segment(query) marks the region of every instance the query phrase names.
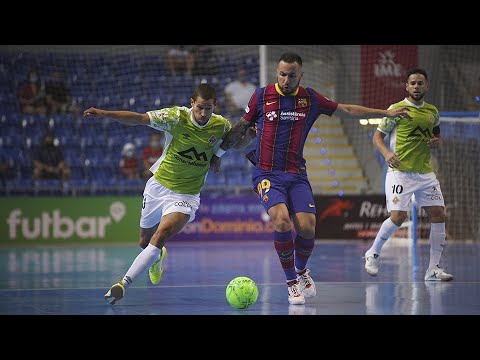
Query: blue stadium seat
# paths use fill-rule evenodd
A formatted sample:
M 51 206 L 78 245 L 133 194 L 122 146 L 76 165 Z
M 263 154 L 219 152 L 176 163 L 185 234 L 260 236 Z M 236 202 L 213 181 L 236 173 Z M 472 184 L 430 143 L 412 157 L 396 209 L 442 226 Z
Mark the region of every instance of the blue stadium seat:
M 78 52 L 74 53 L 42 52 L 37 53 L 21 52 L 8 54 L 0 51 L 0 126 L 2 130 L 0 136 L 0 152 L 8 152 L 14 162 L 17 177 L 31 177 L 31 156 L 35 146 L 40 144 L 46 131 L 53 130 L 64 153 L 65 160 L 72 170 L 72 180 L 69 186 L 83 188 L 92 181 L 101 191 L 110 192 L 118 185 L 123 193 L 130 191 L 122 180 L 117 184 L 119 158 L 122 147 L 127 141 L 136 144 L 139 159 L 153 129 L 142 126 L 128 128 L 109 119 L 97 119 L 87 120 L 81 115 L 62 114 L 47 116 L 21 114 L 18 107 L 16 93 L 19 84 L 32 68 L 38 68 L 45 80 L 52 70 L 60 68 L 64 72 L 74 100 L 83 109 L 91 106 L 113 109 L 125 108 L 141 112 L 178 105 L 190 106 L 189 100 L 194 86 L 204 80 L 217 86 L 220 104 L 224 102 L 223 87 L 236 77 L 237 65 L 241 63 L 254 67 L 258 64 L 258 56 L 234 56 L 218 55 L 219 76 L 171 76 L 162 55 L 146 55 L 140 52 L 133 54 L 122 54 L 117 52 L 113 55 Z M 249 184 L 250 178 L 244 171 L 249 172 L 250 165 L 242 153 L 232 154 L 222 159 L 221 174 L 209 174 L 207 184 L 218 186 L 245 181 Z M 258 71 L 249 73 L 251 79 L 258 79 Z M 138 183 L 134 185 L 137 191 Z

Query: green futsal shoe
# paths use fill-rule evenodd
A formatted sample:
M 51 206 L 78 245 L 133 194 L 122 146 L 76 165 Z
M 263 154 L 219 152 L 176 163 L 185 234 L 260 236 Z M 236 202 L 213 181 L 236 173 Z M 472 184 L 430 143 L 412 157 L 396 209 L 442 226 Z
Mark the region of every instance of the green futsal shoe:
M 149 269 L 149 277 L 151 282 L 155 285 L 159 283 L 162 277 L 163 273 L 163 267 L 161 266 L 163 261 L 166 256 L 167 252 L 165 247 L 162 247 L 162 252 L 160 257 Z

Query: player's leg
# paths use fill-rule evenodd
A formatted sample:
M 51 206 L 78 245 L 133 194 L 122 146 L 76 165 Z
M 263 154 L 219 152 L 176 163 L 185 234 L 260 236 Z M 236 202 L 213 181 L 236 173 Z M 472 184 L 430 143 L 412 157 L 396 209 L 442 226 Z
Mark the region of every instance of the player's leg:
M 262 204 L 270 217 L 274 228 L 274 246 L 280 261 L 280 263 L 285 274 L 288 290 L 288 299 L 290 304 L 295 305 L 305 304 L 305 299 L 301 290 L 300 282 L 298 282 L 294 264 L 294 244 L 292 234 L 292 226 L 289 211 L 286 204 L 288 203 L 287 192 L 282 175 L 255 169 L 252 178 L 254 187 L 261 200 Z
M 140 225 L 142 229 L 153 229 L 157 224 L 159 219 L 161 219 L 147 246 L 138 255 L 121 281 L 113 286 L 105 295 L 105 300 L 113 305 L 117 301 L 121 299 L 125 294 L 125 288 L 132 284 L 138 276 L 148 269 L 158 261 L 160 270 L 160 274 L 155 277 L 152 282 L 159 281 L 163 272 L 161 268 L 161 263 L 165 257 L 166 253 L 165 245 L 167 241 L 177 233 L 189 222 L 195 218 L 195 213 L 199 206 L 200 200 L 199 195 L 189 195 L 179 194 L 172 191 L 159 184 L 153 177 L 147 181 L 144 193 Z M 145 230 L 145 234 L 149 234 L 149 230 Z
M 291 222 L 288 209 L 285 203 L 278 203 L 269 208 L 268 212 L 274 226 L 274 246 L 280 261 L 280 263 L 285 274 L 288 290 L 288 300 L 291 305 L 303 305 L 305 302 L 301 284 L 298 280 L 294 263 L 294 243 L 292 235 Z
M 147 247 L 150 242 L 150 240 L 153 235 L 156 231 L 158 227 L 158 222 L 155 226 L 148 228 L 140 228 L 139 242 L 138 243 L 141 248 L 144 249 Z
M 112 305 L 119 300 L 125 295 L 125 289 L 129 286 L 143 273 L 161 258 L 163 261 L 162 253 L 166 255 L 166 250 L 164 246 L 168 240 L 182 229 L 184 225 L 188 222 L 189 216 L 183 213 L 175 212 L 163 216 L 157 229 L 153 235 L 150 242 L 145 249 L 140 252 L 135 259 L 119 284 L 114 285 L 105 296 L 105 300 Z M 115 291 L 119 291 L 118 286 L 123 286 L 123 293 L 115 293 Z
M 293 174 L 289 175 L 295 178 L 291 183 L 289 190 L 289 209 L 292 214 L 291 218 L 297 234 L 294 241 L 294 262 L 298 280 L 302 286 L 302 290 L 305 297 L 312 297 L 316 295 L 316 290 L 315 283 L 310 274 L 310 269 L 307 268 L 307 263 L 313 251 L 315 241 L 316 215 L 316 209 L 312 190 L 309 182 L 306 176 Z
M 166 256 L 167 252 L 166 247 L 164 246 L 158 259 L 149 269 L 149 277 L 151 282 L 155 285 L 159 283 L 161 279 L 163 274 L 163 270 L 162 263 Z M 155 233 L 158 227 L 158 224 L 153 227 L 146 229 L 141 227 L 140 233 L 140 237 L 139 244 L 142 249 L 145 249 L 149 244 L 152 237 Z
M 415 192 L 418 206 L 423 208 L 427 214 L 431 225 L 429 238 L 430 246 L 430 252 L 429 265 L 425 275 L 425 281 L 448 281 L 453 280 L 453 275 L 447 273 L 439 266 L 446 241 L 445 216 L 445 208 L 443 196 L 439 182 L 433 172 L 426 174 L 418 174 L 419 180 L 422 185 L 421 189 Z
M 200 203 L 200 199 L 199 195 L 180 194 L 167 190 L 167 193 L 163 194 L 162 198 L 165 203 L 163 206 L 162 211 L 163 215 L 162 220 L 171 214 L 183 214 L 184 216 L 180 229 L 173 229 L 174 234 L 168 237 L 169 238 L 182 229 L 187 223 L 191 222 L 195 219 L 195 215 Z M 163 274 L 163 270 L 162 263 L 167 253 L 165 246 L 166 240 L 164 243 L 161 239 L 161 236 L 166 233 L 173 230 L 167 228 L 159 229 L 167 223 L 161 222 L 158 229 L 152 236 L 150 242 L 162 249 L 161 255 L 149 269 L 149 277 L 153 285 L 159 284 Z M 157 236 L 160 236 L 157 243 Z
M 415 181 L 411 179 L 410 173 L 398 171 L 391 171 L 386 173 L 385 186 L 385 192 L 387 209 L 390 215 L 382 224 L 377 234 L 371 247 L 365 252 L 365 269 L 369 275 L 374 276 L 378 275 L 379 265 L 379 258 L 382 248 L 388 240 L 403 223 L 407 217 L 407 212 L 410 205 L 412 195 L 415 189 Z
M 292 218 L 295 228 L 297 234 L 294 241 L 294 261 L 297 278 L 300 282 L 303 294 L 307 298 L 312 297 L 316 295 L 316 287 L 309 268 L 307 268 L 307 263 L 313 251 L 315 240 L 315 213 L 300 212 L 293 215 Z

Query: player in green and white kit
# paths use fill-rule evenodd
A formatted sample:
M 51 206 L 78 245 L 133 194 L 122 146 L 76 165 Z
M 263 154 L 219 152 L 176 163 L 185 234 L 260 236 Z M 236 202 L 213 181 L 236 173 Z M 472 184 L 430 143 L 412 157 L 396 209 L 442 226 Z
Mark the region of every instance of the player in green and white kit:
M 368 274 L 374 276 L 378 274 L 379 257 L 383 245 L 402 224 L 406 219 L 412 196 L 413 194 L 419 207 L 423 207 L 427 214 L 431 223 L 430 238 L 430 254 L 429 265 L 424 278 L 425 281 L 449 281 L 453 279 L 452 275 L 445 272 L 439 265 L 446 239 L 444 201 L 439 182 L 432 169 L 430 149 L 440 144 L 439 112 L 436 106 L 426 103 L 423 99 L 428 89 L 428 83 L 427 72 L 423 69 L 417 68 L 410 70 L 407 74 L 406 89 L 408 97 L 390 107 L 408 107 L 411 119 L 401 118 L 384 118 L 379 125 L 373 137 L 373 143 L 383 156 L 389 167 L 386 175 L 385 184 L 386 202 L 390 217 L 384 221 L 371 247 L 365 254 L 365 268 Z M 388 148 L 384 140 L 386 135 L 390 135 L 390 143 Z
M 216 91 L 210 84 L 204 83 L 197 87 L 191 99 L 191 108 L 179 106 L 141 113 L 126 111 L 112 111 L 90 108 L 84 111 L 84 117 L 107 117 L 127 125 L 146 125 L 165 132 L 166 138 L 163 154 L 150 169 L 153 175 L 147 182 L 144 190 L 140 224 L 140 238 L 139 243 L 143 250 L 136 258 L 120 282 L 113 285 L 105 295 L 105 300 L 112 305 L 125 296 L 125 288 L 132 284 L 139 275 L 148 269 L 150 278 L 153 284 L 158 284 L 163 274 L 162 262 L 166 255 L 165 243 L 188 223 L 194 220 L 196 211 L 200 203 L 200 192 L 204 185 L 214 151 L 220 157 L 223 152 L 217 149 L 231 128 L 231 123 L 224 117 L 213 113 L 216 103 Z M 215 163 L 211 168 L 213 172 L 218 172 L 219 164 Z M 246 138 L 243 143 L 247 144 L 251 140 Z M 243 144 L 237 144 L 237 148 Z

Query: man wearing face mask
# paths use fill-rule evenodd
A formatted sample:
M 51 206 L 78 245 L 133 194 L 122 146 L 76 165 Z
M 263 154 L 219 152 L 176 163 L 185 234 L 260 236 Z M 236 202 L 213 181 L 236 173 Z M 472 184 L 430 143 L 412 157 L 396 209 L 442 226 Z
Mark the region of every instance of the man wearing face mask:
M 36 70 L 31 70 L 27 76 L 27 78 L 20 88 L 18 92 L 17 97 L 20 108 L 23 113 L 30 114 L 46 114 L 47 110 L 45 99 L 45 86 L 41 80 Z
M 143 151 L 143 177 L 146 179 L 151 178 L 152 174 L 149 168 L 159 159 L 163 152 L 163 137 L 162 132 L 153 132 L 150 137 L 149 145 L 146 146 Z
M 120 170 L 124 177 L 131 180 L 139 179 L 140 177 L 135 145 L 132 143 L 126 143 L 123 148 L 121 154 L 121 158 L 119 164 Z
M 32 176 L 33 180 L 44 179 L 52 179 L 67 180 L 70 176 L 70 168 L 65 164 L 62 150 L 54 144 L 55 136 L 51 133 L 47 133 L 44 137 L 43 142 L 33 154 L 33 174 Z

